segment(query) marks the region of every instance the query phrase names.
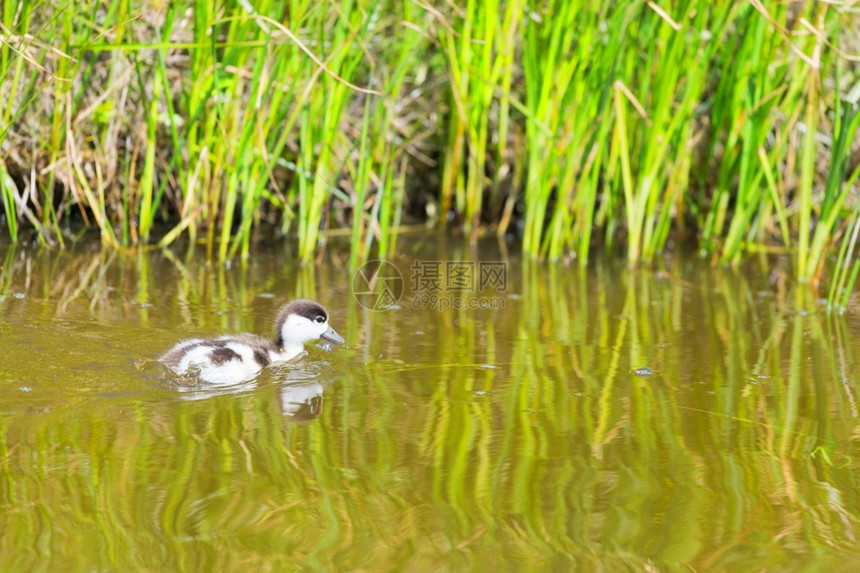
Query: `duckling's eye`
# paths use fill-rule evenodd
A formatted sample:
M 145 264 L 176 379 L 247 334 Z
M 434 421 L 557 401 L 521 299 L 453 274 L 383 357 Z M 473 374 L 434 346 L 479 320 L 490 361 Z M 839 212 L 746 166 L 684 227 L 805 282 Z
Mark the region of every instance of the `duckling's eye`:
M 321 315 L 320 315 L 315 318 L 315 322 L 319 324 L 321 324 L 325 322 L 325 317 L 324 317 Z

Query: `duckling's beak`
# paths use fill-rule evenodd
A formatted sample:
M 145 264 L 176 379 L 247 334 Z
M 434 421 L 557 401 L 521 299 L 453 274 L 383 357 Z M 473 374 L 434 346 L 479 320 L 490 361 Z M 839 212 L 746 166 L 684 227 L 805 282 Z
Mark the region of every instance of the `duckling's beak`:
M 336 343 L 344 343 L 345 341 L 333 328 L 329 327 L 326 332 L 321 335 L 321 337 L 331 342 Z

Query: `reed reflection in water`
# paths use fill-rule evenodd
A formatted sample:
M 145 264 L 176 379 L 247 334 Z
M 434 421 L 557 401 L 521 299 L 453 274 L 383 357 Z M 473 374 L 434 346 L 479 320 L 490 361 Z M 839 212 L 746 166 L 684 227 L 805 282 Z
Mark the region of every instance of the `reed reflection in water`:
M 63 252 L 4 248 L 0 278 L 0 451 L 0 568 L 222 570 L 239 568 L 398 569 L 675 569 L 687 565 L 697 570 L 842 568 L 857 559 L 858 471 L 858 316 L 826 317 L 806 286 L 794 287 L 781 259 L 761 260 L 738 272 L 713 268 L 695 258 L 668 258 L 660 271 L 629 270 L 620 262 L 596 262 L 586 270 L 518 260 L 493 243 L 475 251 L 427 238 L 400 244 L 405 256 L 393 259 L 408 284 L 398 307 L 374 313 L 351 297 L 347 251 L 332 250 L 320 267 L 299 267 L 284 251 L 262 251 L 246 264 L 208 265 L 199 251 L 108 253 L 91 244 Z M 329 351 L 311 346 L 299 366 L 267 370 L 251 384 L 218 392 L 176 386 L 153 358 L 180 338 L 243 331 L 268 334 L 278 305 L 294 296 L 322 300 L 348 345 Z M 503 309 L 415 310 L 409 277 L 415 260 L 505 261 L 508 273 Z M 652 369 L 650 377 L 634 374 L 640 366 Z

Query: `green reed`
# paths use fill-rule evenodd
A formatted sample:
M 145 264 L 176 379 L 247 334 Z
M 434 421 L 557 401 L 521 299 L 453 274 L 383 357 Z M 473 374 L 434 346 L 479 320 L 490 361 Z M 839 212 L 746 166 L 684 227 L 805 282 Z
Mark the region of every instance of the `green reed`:
M 696 0 L 506 1 L 427 4 L 369 0 L 184 1 L 140 7 L 126 0 L 45 3 L 27 0 L 2 5 L 0 59 L 0 194 L 8 232 L 15 241 L 25 226 L 35 228 L 43 244 L 62 244 L 69 233 L 62 222 L 78 218 L 100 230 L 106 246 L 169 245 L 183 235 L 205 243 L 213 258 L 249 257 L 254 244 L 278 234 L 294 237 L 303 260 L 319 258 L 330 236 L 350 236 L 352 268 L 371 255 L 393 253 L 398 229 L 414 213 L 458 221 L 473 241 L 491 229 L 502 235 L 521 222 L 523 251 L 531 256 L 586 261 L 595 244 L 626 249 L 629 264 L 653 260 L 674 239 L 691 238 L 716 261 L 736 266 L 752 252 L 777 248 L 795 251 L 797 278 L 817 284 L 854 207 L 857 140 L 855 31 L 850 7 L 809 1 L 768 6 L 757 2 L 709 3 Z
M 592 213 L 595 205 L 597 180 L 586 176 L 606 156 L 594 132 L 607 107 L 607 82 L 610 78 L 612 63 L 622 46 L 624 11 L 609 15 L 607 5 L 575 2 L 558 2 L 549 5 L 539 18 L 529 17 L 524 22 L 524 71 L 526 82 L 527 132 L 528 142 L 524 249 L 531 254 L 548 254 L 554 259 L 562 255 L 572 229 L 581 260 L 586 260 L 590 241 Z M 612 19 L 608 41 L 602 43 L 597 27 L 610 15 Z M 591 66 L 585 63 L 593 49 L 597 56 Z M 549 209 L 552 197 L 558 191 L 554 213 Z M 552 244 L 541 247 L 543 239 L 549 239 Z M 548 215 L 552 216 L 549 229 L 546 228 Z M 606 136 L 605 128 L 599 135 Z
M 860 272 L 860 258 L 856 254 L 858 247 L 857 243 L 860 232 L 860 204 L 854 210 L 844 231 L 837 259 L 834 268 L 834 273 L 831 279 L 827 302 L 827 308 L 828 312 L 836 311 L 840 314 L 844 313 L 849 307 L 849 299 L 853 291 L 854 285 Z
M 474 241 L 481 228 L 481 217 L 485 209 L 483 197 L 486 191 L 488 163 L 495 159 L 495 172 L 489 175 L 490 188 L 498 192 L 498 181 L 510 167 L 506 150 L 509 125 L 508 111 L 512 95 L 511 82 L 517 33 L 524 6 L 520 0 L 484 2 L 469 0 L 463 9 L 456 10 L 448 16 L 449 20 L 442 28 L 441 47 L 446 57 L 451 81 L 447 146 L 445 150 L 440 194 L 442 211 L 447 214 L 452 207 L 463 217 L 465 227 Z M 496 197 L 491 206 L 497 206 L 499 202 Z

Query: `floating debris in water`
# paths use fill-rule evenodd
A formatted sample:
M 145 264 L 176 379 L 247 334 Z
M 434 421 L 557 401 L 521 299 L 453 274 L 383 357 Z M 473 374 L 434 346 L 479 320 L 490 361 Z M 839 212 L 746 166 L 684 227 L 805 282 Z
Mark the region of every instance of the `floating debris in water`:
M 23 299 L 26 297 L 26 293 L 20 292 L 14 292 L 12 296 L 17 299 Z
M 478 366 L 483 369 L 490 369 L 490 370 L 499 368 L 495 365 L 491 364 L 482 364 Z
M 28 386 L 21 386 L 23 387 L 19 387 L 19 390 L 23 392 L 31 392 L 32 390 L 32 388 Z
M 478 396 L 484 396 L 488 394 L 488 392 L 486 391 L 479 390 L 474 392 L 474 394 Z
M 654 372 L 651 368 L 646 366 L 647 367 L 641 367 L 633 370 L 633 374 L 634 374 L 640 377 L 648 377 L 652 376 Z

